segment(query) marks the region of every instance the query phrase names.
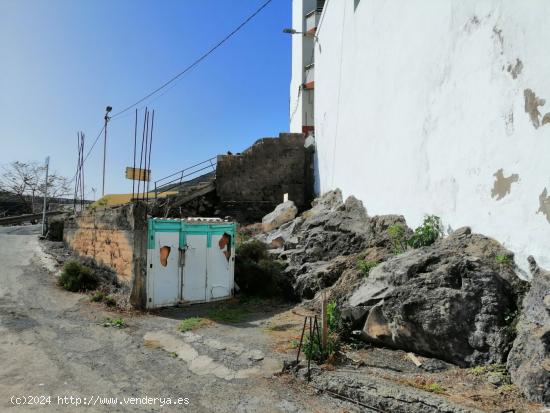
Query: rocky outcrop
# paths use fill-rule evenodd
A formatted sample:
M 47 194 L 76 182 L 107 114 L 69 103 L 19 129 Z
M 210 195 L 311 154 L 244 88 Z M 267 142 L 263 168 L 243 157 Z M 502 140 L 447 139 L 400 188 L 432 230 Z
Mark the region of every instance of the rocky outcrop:
M 512 380 L 530 400 L 550 404 L 550 272 L 539 269 L 533 257 L 529 257 L 530 266 L 533 277 L 530 289 L 523 302 L 522 314 L 517 324 L 517 336 L 513 343 L 513 347 L 508 357 L 507 367 L 510 373 Z
M 504 362 L 514 338 L 512 325 L 527 284 L 515 275 L 512 259 L 498 260 L 497 257 L 512 255 L 497 242 L 478 234 L 471 234 L 470 228 L 463 228 L 446 238 L 438 241 L 432 246 L 406 252 L 390 259 L 371 270 L 370 274 L 346 300 L 345 311 L 357 323 L 366 317 L 363 327 L 363 338 L 367 341 L 439 358 L 463 366 Z
M 283 203 L 276 206 L 275 210 L 263 217 L 262 222 L 262 228 L 264 232 L 268 232 L 281 226 L 281 225 L 293 220 L 296 216 L 298 210 L 293 201 L 287 201 Z
M 351 196 L 343 202 L 340 190 L 335 190 L 327 193 L 313 202 L 313 207 L 294 220 L 283 225 L 278 229 L 259 238 L 274 248 L 279 248 L 275 253 L 289 264 L 286 270 L 289 279 L 294 280 L 293 287 L 297 297 L 309 299 L 322 289 L 332 286 L 340 278 L 344 271 L 354 268 L 359 254 L 371 248 L 377 248 L 386 251 L 386 255 L 390 255 L 391 245 L 387 232 L 389 226 L 399 223 L 406 227 L 404 217 L 393 215 L 369 217 L 361 201 Z M 355 256 L 352 262 L 342 257 Z

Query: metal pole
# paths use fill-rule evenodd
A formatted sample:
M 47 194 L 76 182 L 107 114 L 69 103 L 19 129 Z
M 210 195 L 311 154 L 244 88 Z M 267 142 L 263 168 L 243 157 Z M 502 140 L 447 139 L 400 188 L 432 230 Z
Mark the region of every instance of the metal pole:
M 102 198 L 105 194 L 105 180 L 106 154 L 107 134 L 107 127 L 108 117 L 109 116 L 105 115 L 104 132 L 104 141 L 103 162 L 103 168 L 102 189 Z
M 105 194 L 105 178 L 106 160 L 106 156 L 107 134 L 107 126 L 109 119 L 110 119 L 108 115 L 111 111 L 113 107 L 107 106 L 106 109 L 106 113 L 104 119 L 104 142 L 103 163 L 103 171 L 102 192 L 102 198 Z
M 44 194 L 43 206 L 42 227 L 42 235 L 45 236 L 46 234 L 46 218 L 47 198 L 47 190 L 48 180 L 49 160 L 49 155 L 46 159 L 45 163 L 46 169 L 46 176 Z

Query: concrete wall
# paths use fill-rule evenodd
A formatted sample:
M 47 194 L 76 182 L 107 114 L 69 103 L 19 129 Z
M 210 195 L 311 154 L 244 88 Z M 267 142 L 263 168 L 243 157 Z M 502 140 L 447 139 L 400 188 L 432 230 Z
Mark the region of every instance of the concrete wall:
M 290 131 L 294 133 L 302 133 L 302 127 L 308 125 L 312 125 L 314 117 L 313 100 L 313 90 L 307 90 L 303 89 L 304 80 L 304 67 L 313 62 L 314 58 L 313 37 L 305 37 L 300 34 L 294 34 L 292 41 L 292 74 L 290 88 L 289 116 L 290 122 Z M 316 0 L 292 0 L 292 28 L 300 32 L 305 32 L 306 28 L 304 15 L 316 8 Z
M 145 301 L 145 283 L 143 279 L 146 275 L 146 252 L 147 232 L 146 211 L 143 204 L 138 204 L 109 208 L 86 209 L 86 211 L 66 220 L 64 226 L 63 239 L 67 246 L 82 256 L 90 257 L 98 263 L 112 269 L 116 274 L 119 283 L 128 287 L 131 292 L 133 305 L 140 306 L 141 300 Z
M 424 214 L 437 214 L 451 230 L 468 224 L 476 231 L 494 237 L 516 253 L 518 263 L 525 269 L 527 255 L 533 254 L 542 266 L 550 267 L 550 107 L 550 65 L 545 39 L 550 39 L 550 0 L 517 1 L 485 0 L 372 0 L 332 1 L 326 3 L 317 32 L 318 40 L 315 51 L 316 77 L 315 107 L 317 190 L 321 192 L 340 186 L 345 196 L 353 194 L 364 202 L 370 214 L 402 213 L 411 227 L 420 224 Z
M 241 218 L 230 213 L 233 210 L 244 216 L 258 220 L 264 215 L 273 210 L 275 206 L 282 202 L 284 193 L 288 193 L 290 199 L 301 209 L 309 208 L 313 194 L 313 182 L 312 159 L 310 151 L 304 148 L 304 136 L 300 134 L 280 134 L 279 138 L 262 138 L 240 155 L 220 155 L 217 160 L 216 181 L 216 191 L 221 203 L 228 210 L 228 214 Z

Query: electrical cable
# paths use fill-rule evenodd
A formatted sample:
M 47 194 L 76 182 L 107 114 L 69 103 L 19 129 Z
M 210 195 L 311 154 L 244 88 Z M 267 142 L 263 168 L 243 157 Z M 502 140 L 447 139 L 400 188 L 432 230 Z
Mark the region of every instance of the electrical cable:
M 165 88 L 177 80 L 186 73 L 198 65 L 216 50 L 220 47 L 238 32 L 266 7 L 274 0 L 267 0 L 253 13 L 248 17 L 233 30 L 215 45 L 189 65 L 183 70 L 160 86 L 137 101 L 111 116 L 110 119 L 116 118 L 133 108 Z M 96 144 L 104 130 L 105 126 L 104 125 L 84 158 L 83 163 L 86 161 Z M 78 170 L 69 182 L 70 184 L 77 178 Z
M 220 41 L 183 70 L 160 86 L 137 101 L 111 116 L 111 118 L 115 118 L 128 111 L 163 89 L 170 84 L 179 79 L 179 78 L 199 64 L 217 49 L 221 46 L 239 31 L 257 15 L 274 0 L 266 0 L 260 7 Z

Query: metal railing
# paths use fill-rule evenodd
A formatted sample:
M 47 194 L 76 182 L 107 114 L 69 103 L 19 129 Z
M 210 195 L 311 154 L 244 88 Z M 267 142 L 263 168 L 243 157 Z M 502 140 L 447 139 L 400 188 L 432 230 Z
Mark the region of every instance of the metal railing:
M 216 170 L 216 165 L 217 157 L 213 157 L 206 160 L 162 178 L 154 182 L 154 186 L 155 198 L 158 198 L 158 194 L 177 187 L 186 182 L 205 174 L 205 173 Z

